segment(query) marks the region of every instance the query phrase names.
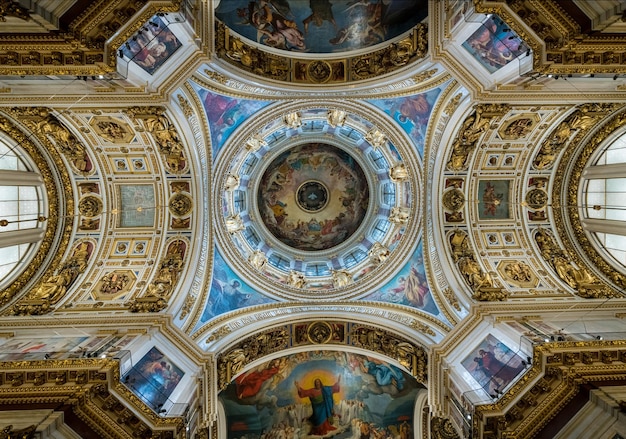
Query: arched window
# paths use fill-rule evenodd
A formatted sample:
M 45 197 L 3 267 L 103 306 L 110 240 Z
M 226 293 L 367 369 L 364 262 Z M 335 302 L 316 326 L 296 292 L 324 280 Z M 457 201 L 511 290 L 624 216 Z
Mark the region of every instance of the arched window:
M 583 227 L 594 239 L 592 239 L 606 257 L 607 261 L 622 271 L 626 271 L 626 132 L 622 132 L 618 137 L 609 142 L 607 147 L 598 151 L 596 160 L 590 160 L 590 165 L 585 168 L 582 175 L 582 193 L 584 210 L 582 223 Z
M 9 138 L 0 136 L 0 290 L 5 288 L 22 272 L 36 252 L 44 237 L 46 228 L 47 206 L 46 193 L 42 176 L 34 162 L 22 148 Z

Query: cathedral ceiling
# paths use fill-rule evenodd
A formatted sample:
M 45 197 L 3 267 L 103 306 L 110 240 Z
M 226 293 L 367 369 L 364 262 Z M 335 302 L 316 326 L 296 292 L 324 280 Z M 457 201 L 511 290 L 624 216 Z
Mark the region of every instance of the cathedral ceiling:
M 349 13 L 317 16 L 299 3 L 296 11 L 309 40 L 271 43 L 281 24 L 253 23 L 258 10 L 241 11 L 236 21 L 224 0 L 214 13 L 203 1 L 181 12 L 184 22 L 172 26 L 178 54 L 148 65 L 133 52 L 133 43 L 164 14 L 180 10 L 177 2 L 138 2 L 70 3 L 59 14 L 58 30 L 12 35 L 15 47 L 0 54 L 6 96 L 0 95 L 2 131 L 34 151 L 50 199 L 47 234 L 34 264 L 1 293 L 3 317 L 53 315 L 72 323 L 86 316 L 105 325 L 152 315 L 169 330 L 166 338 L 189 348 L 190 362 L 200 363 L 203 354 L 214 355 L 220 389 L 225 389 L 235 376 L 284 350 L 303 351 L 312 347 L 371 353 L 392 362 L 427 386 L 429 381 L 447 386 L 448 377 L 429 363 L 429 348 L 438 345 L 434 358 L 463 356 L 460 332 L 486 331 L 476 309 L 482 306 L 494 314 L 544 312 L 565 305 L 585 311 L 589 299 L 620 299 L 626 282 L 589 242 L 577 215 L 579 178 L 594 149 L 623 126 L 623 105 L 605 101 L 624 86 L 608 72 L 622 74 L 623 42 L 614 42 L 620 26 L 596 33 L 582 15 L 562 10 L 562 2 L 434 2 L 428 15 L 440 18 L 429 35 L 423 16 L 408 25 L 396 17 L 398 28 L 385 36 L 370 28 L 370 39 L 355 47 L 345 20 Z M 456 15 L 473 6 L 476 14 L 495 13 L 527 44 L 532 54 L 521 53 L 515 62 L 532 61 L 526 68 L 536 85 L 515 81 L 490 89 L 505 69 L 469 78 L 468 67 L 482 67 L 467 52 L 457 60 L 461 46 L 446 51 L 446 45 L 460 35 Z M 61 101 L 31 94 L 32 105 L 14 102 L 26 76 L 40 87 L 53 76 L 92 76 L 109 75 L 105 93 L 96 82 L 73 79 Z M 511 407 L 513 399 L 504 399 L 499 405 L 485 408 L 484 428 L 500 431 L 526 428 Z M 601 103 L 590 104 L 588 95 L 568 99 L 576 91 L 546 75 L 574 75 L 566 82 L 585 81 Z M 342 50 L 298 48 L 323 30 Z M 623 361 L 621 349 L 606 355 L 598 348 L 593 361 Z M 536 387 L 515 390 L 525 398 L 549 401 Z M 106 388 L 90 393 L 93 404 L 107 404 Z M 170 35 L 165 28 L 153 38 L 163 43 Z M 212 28 L 199 26 L 209 14 Z M 145 429 L 161 424 L 150 418 Z M 153 79 L 160 87 L 143 86 Z M 535 368 L 532 377 L 548 372 Z M 8 15 L 7 22 L 25 19 Z M 574 361 L 585 363 L 582 352 Z M 403 346 L 390 354 L 389 346 Z

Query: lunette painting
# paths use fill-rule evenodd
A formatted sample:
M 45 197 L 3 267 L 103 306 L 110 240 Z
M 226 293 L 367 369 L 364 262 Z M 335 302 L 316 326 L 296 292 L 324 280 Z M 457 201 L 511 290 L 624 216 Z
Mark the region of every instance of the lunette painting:
M 496 390 L 502 390 L 512 382 L 524 369 L 523 359 L 506 345 L 494 336 L 490 334 L 461 362 L 463 366 L 488 394 L 492 395 L 496 395 Z
M 381 360 L 357 354 L 332 351 L 308 351 L 274 359 L 240 375 L 219 395 L 226 414 L 229 439 L 255 439 L 280 437 L 297 439 L 331 437 L 339 439 L 390 437 L 413 438 L 413 418 L 415 401 L 419 391 L 425 388 L 400 368 Z
M 158 411 L 166 402 L 184 375 L 183 371 L 158 349 L 153 346 L 142 358 L 138 363 L 133 366 L 123 378 L 123 382 L 141 399 L 152 408 Z
M 254 42 L 278 49 L 297 52 L 322 53 L 340 52 L 367 48 L 394 38 L 411 29 L 425 18 L 428 12 L 427 0 L 344 0 L 340 1 L 320 0 L 229 0 L 220 2 L 215 12 L 216 17 L 236 33 Z

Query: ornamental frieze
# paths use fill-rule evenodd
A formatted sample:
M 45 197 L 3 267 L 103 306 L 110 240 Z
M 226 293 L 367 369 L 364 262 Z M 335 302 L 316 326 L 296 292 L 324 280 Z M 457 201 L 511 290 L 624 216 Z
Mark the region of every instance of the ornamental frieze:
M 307 323 L 296 323 L 279 327 L 247 337 L 218 356 L 218 386 L 220 390 L 224 389 L 238 373 L 244 370 L 247 364 L 251 363 L 258 359 L 292 347 L 323 345 L 330 345 L 361 348 L 387 356 L 397 361 L 408 370 L 420 382 L 425 383 L 427 379 L 427 355 L 424 349 L 409 339 L 382 329 L 353 323 L 326 321 L 316 321 Z
M 414 28 L 410 35 L 379 50 L 362 55 L 331 60 L 318 60 L 291 58 L 267 52 L 244 42 L 233 35 L 223 22 L 216 21 L 216 48 L 217 56 L 232 65 L 249 73 L 278 81 L 313 84 L 336 84 L 367 79 L 385 75 L 422 59 L 426 56 L 428 48 L 427 28 L 425 24 L 420 24 Z

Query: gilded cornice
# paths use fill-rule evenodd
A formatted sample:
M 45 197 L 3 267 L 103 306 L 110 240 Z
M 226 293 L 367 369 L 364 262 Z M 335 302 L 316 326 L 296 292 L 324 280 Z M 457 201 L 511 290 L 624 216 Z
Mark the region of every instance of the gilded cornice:
M 569 342 L 548 343 L 535 347 L 533 355 L 531 369 L 495 403 L 475 406 L 474 426 L 484 435 L 490 434 L 494 437 L 510 438 L 535 437 L 565 406 L 579 391 L 580 385 L 588 383 L 598 383 L 598 385 L 610 385 L 612 381 L 618 382 L 626 378 L 626 340 L 609 341 Z
M 564 153 L 556 170 L 556 175 L 568 175 L 568 179 L 556 179 L 552 195 L 553 199 L 566 198 L 566 205 L 559 209 L 554 209 L 555 225 L 561 239 L 566 245 L 570 252 L 577 256 L 576 250 L 581 252 L 580 257 L 575 258 L 578 263 L 589 262 L 603 274 L 605 278 L 621 289 L 626 289 L 626 277 L 610 265 L 592 244 L 582 226 L 579 208 L 570 208 L 570 206 L 578 206 L 579 202 L 578 195 L 580 188 L 582 174 L 592 156 L 603 142 L 613 133 L 626 125 L 626 114 L 623 109 L 616 106 L 611 106 L 606 113 L 610 118 L 602 123 L 599 127 L 594 127 L 595 131 L 592 136 L 586 139 L 576 137 L 569 148 Z M 571 243 L 572 235 L 576 242 Z
M 424 230 L 423 237 L 425 245 L 423 254 L 428 283 L 439 308 L 449 321 L 454 325 L 458 322 L 458 317 L 450 311 L 448 305 L 453 307 L 457 312 L 461 311 L 461 307 L 455 295 L 447 284 L 442 285 L 437 281 L 437 277 L 442 277 L 443 271 L 441 256 L 438 252 L 427 250 L 435 248 L 435 228 L 433 223 L 435 217 L 432 213 L 432 194 L 425 185 L 423 199 Z M 459 84 L 453 79 L 438 99 L 431 113 L 424 144 L 424 157 L 423 164 L 425 181 L 434 181 L 434 160 L 440 147 L 442 147 L 442 125 L 433 121 L 440 121 L 444 117 L 449 118 L 462 98 L 462 94 L 459 90 Z M 457 94 L 450 99 L 453 93 Z M 441 106 L 446 102 L 445 108 Z
M 69 24 L 67 31 L 45 34 L 6 34 L 0 37 L 2 48 L 0 52 L 0 74 L 17 76 L 30 75 L 84 75 L 88 76 L 106 74 L 115 71 L 116 66 L 117 48 L 108 51 L 109 60 L 105 59 L 106 48 L 104 43 L 142 7 L 150 0 L 100 0 L 90 3 L 80 16 Z M 168 1 L 147 7 L 145 14 L 159 10 L 178 10 L 180 1 Z M 137 28 L 146 20 L 136 24 Z
M 223 22 L 216 20 L 215 39 L 217 56 L 227 63 L 250 74 L 260 76 L 267 80 L 287 82 L 312 86 L 350 83 L 388 75 L 398 70 L 406 68 L 424 58 L 427 53 L 427 25 L 422 23 L 418 24 L 408 36 L 392 42 L 386 47 L 366 54 L 337 59 L 321 58 L 316 59 L 288 57 L 282 54 L 278 55 L 265 51 L 260 47 L 250 45 L 233 35 Z
M 594 33 L 583 33 L 572 17 L 554 0 L 530 0 L 494 1 L 474 0 L 475 8 L 478 13 L 497 13 L 531 48 L 534 53 L 533 64 L 534 71 L 546 74 L 626 73 L 624 62 L 626 58 L 626 46 L 622 36 L 610 34 Z M 520 20 L 525 26 L 520 25 Z
M 43 240 L 39 249 L 22 274 L 8 287 L 0 293 L 0 305 L 6 304 L 22 291 L 42 269 L 46 270 L 41 274 L 41 278 L 50 277 L 59 264 L 69 244 L 72 231 L 72 221 L 59 215 L 74 211 L 74 196 L 68 171 L 60 155 L 56 153 L 55 147 L 46 136 L 37 131 L 26 132 L 14 122 L 21 117 L 20 111 L 10 111 L 11 119 L 0 115 L 0 129 L 17 142 L 30 156 L 36 164 L 43 179 L 48 201 L 47 225 Z M 40 144 L 45 146 L 48 150 L 47 158 L 41 153 L 38 146 L 30 139 L 33 134 Z M 41 267 L 50 253 L 55 253 L 55 257 L 49 261 L 47 267 Z M 60 179 L 59 186 L 55 180 L 55 174 Z M 50 168 L 50 164 L 54 166 L 54 170 Z
M 256 331 L 250 326 L 261 324 L 266 320 L 275 322 L 279 319 L 287 323 L 301 320 L 311 313 L 330 313 L 349 316 L 351 321 L 357 321 L 370 322 L 374 318 L 386 324 L 390 324 L 404 326 L 406 330 L 421 332 L 428 338 L 434 337 L 430 328 L 424 329 L 423 324 L 433 328 L 442 334 L 446 334 L 452 329 L 433 315 L 404 306 L 390 303 L 361 301 L 355 302 L 339 301 L 331 302 L 286 302 L 261 305 L 240 309 L 213 319 L 192 334 L 191 338 L 197 341 L 208 336 L 205 342 L 211 344 L 222 339 L 245 326 L 249 327 L 251 332 Z
M 191 100 L 190 111 L 186 116 L 192 128 L 194 135 L 201 138 L 196 140 L 196 147 L 195 152 L 199 158 L 198 168 L 200 179 L 196 182 L 202 187 L 197 191 L 202 194 L 202 208 L 204 213 L 201 234 L 204 238 L 200 246 L 200 252 L 195 271 L 196 278 L 185 300 L 179 319 L 184 319 L 187 313 L 191 313 L 195 306 L 196 311 L 183 327 L 186 332 L 190 332 L 195 326 L 201 316 L 202 306 L 208 299 L 210 292 L 210 280 L 213 267 L 213 227 L 211 227 L 211 215 L 207 214 L 212 203 L 213 192 L 211 189 L 212 181 L 210 177 L 212 166 L 212 156 L 210 148 L 205 139 L 211 139 L 208 123 L 202 109 L 202 104 L 197 94 L 189 81 L 184 84 L 183 89 L 185 96 Z M 199 279 L 196 277 L 202 272 L 203 278 Z M 179 100 L 183 96 L 179 94 Z
M 143 431 L 147 433 L 151 432 L 159 438 L 184 437 L 184 419 L 179 417 L 162 417 L 152 410 L 120 382 L 119 361 L 108 359 L 81 359 L 22 361 L 0 362 L 0 405 L 46 404 L 55 407 L 60 403 L 71 405 L 74 412 L 94 430 L 106 437 L 121 438 L 131 437 L 133 432 Z M 129 411 L 126 404 L 130 404 L 134 412 Z M 141 418 L 137 417 L 134 413 L 141 413 Z M 110 393 L 114 388 L 116 395 Z
M 306 324 L 289 324 L 281 326 L 276 326 L 271 329 L 256 333 L 252 336 L 242 339 L 236 344 L 221 352 L 217 358 L 218 384 L 218 389 L 223 390 L 232 380 L 235 376 L 245 369 L 247 365 L 259 359 L 287 349 L 304 346 L 354 347 L 378 353 L 393 359 L 403 366 L 420 382 L 426 384 L 427 380 L 427 354 L 423 347 L 404 337 L 376 326 L 358 323 L 348 323 L 344 321 L 336 321 L 324 319 L 310 322 Z

